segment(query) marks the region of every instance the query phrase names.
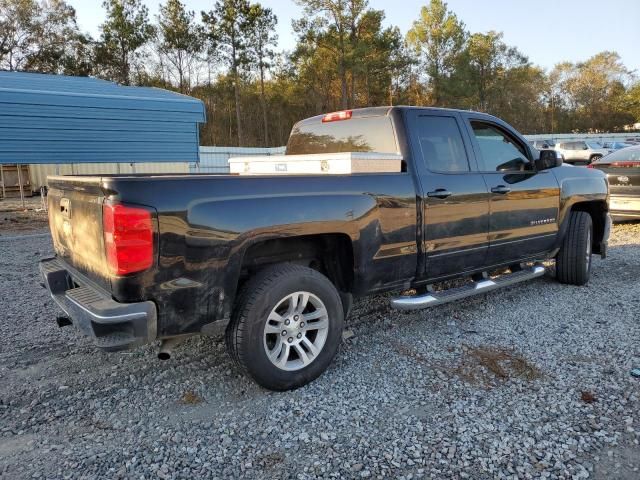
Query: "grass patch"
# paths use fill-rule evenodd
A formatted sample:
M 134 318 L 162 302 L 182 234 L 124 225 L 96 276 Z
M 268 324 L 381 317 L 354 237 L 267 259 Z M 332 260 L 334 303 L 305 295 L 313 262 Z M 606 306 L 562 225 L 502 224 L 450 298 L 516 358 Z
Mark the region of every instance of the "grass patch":
M 464 345 L 462 349 L 462 353 L 459 363 L 449 372 L 469 383 L 483 385 L 487 387 L 495 386 L 497 382 L 504 382 L 510 380 L 534 381 L 543 377 L 542 372 L 522 355 L 511 349 L 492 346 L 476 346 L 472 347 Z
M 180 400 L 181 403 L 188 405 L 194 405 L 199 404 L 203 402 L 203 399 L 193 391 L 186 391 L 183 395 Z

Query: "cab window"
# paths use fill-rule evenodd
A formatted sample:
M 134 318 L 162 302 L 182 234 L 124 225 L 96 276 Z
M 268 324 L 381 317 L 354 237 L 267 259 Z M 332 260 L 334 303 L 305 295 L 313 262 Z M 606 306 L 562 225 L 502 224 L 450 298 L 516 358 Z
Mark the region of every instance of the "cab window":
M 520 142 L 495 126 L 487 123 L 473 121 L 471 123 L 474 134 L 480 149 L 481 157 L 481 163 L 484 171 L 522 171 L 531 169 L 531 164 L 527 156 L 525 148 Z
M 293 127 L 286 149 L 286 155 L 355 152 L 398 153 L 399 149 L 397 143 L 394 129 L 391 119 L 386 115 L 373 116 L 333 122 L 322 122 L 317 117 L 301 121 Z

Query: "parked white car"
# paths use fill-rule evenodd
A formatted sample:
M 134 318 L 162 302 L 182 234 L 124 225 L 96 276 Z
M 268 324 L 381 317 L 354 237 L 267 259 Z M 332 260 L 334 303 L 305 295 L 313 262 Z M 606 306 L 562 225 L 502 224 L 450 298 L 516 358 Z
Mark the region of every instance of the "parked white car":
M 561 141 L 556 144 L 554 149 L 562 154 L 564 159 L 565 163 L 576 164 L 583 164 L 587 165 L 595 161 L 612 152 L 614 150 L 605 148 L 599 143 L 592 141 Z

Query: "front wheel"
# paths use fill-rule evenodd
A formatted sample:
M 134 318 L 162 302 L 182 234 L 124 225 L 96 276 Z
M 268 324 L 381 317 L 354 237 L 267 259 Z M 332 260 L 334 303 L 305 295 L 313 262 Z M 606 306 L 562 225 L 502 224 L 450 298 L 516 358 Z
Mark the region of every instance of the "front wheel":
M 279 391 L 295 389 L 312 381 L 322 374 L 336 354 L 342 337 L 344 317 L 342 303 L 338 292 L 328 278 L 313 269 L 295 265 L 281 264 L 266 268 L 245 284 L 226 332 L 226 341 L 229 352 L 238 365 L 259 384 L 266 388 Z
M 592 259 L 592 246 L 593 232 L 591 216 L 587 212 L 575 211 L 570 213 L 568 229 L 559 252 L 556 257 L 556 274 L 557 278 L 561 283 L 577 285 L 584 285 L 589 281 Z

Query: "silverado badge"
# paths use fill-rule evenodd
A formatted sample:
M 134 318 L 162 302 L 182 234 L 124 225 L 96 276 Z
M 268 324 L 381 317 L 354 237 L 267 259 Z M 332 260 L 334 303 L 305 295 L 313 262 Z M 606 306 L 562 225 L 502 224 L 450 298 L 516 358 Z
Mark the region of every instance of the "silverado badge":
M 543 218 L 545 219 L 533 220 L 529 224 L 533 226 L 546 224 L 550 224 L 555 222 L 555 218 Z

